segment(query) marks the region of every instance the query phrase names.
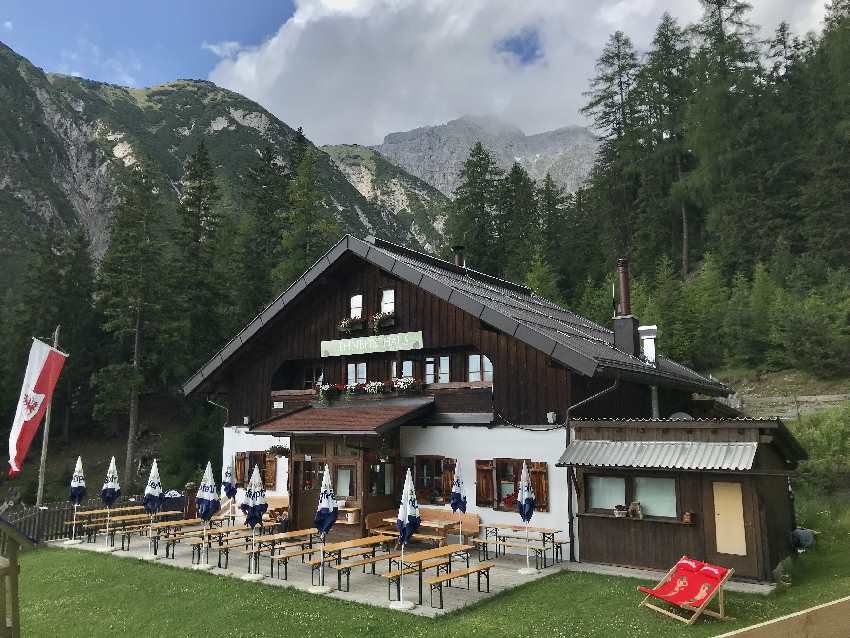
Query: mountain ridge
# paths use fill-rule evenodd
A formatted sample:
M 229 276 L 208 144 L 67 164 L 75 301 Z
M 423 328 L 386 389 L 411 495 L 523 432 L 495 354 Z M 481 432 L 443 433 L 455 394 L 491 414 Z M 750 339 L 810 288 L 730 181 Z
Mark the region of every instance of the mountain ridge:
M 447 196 L 452 196 L 459 179 L 459 173 L 472 145 L 479 141 L 493 154 L 500 168 L 507 169 L 516 161 L 520 163 L 537 182 L 550 173 L 557 184 L 571 193 L 579 188 L 590 173 L 598 146 L 598 139 L 585 127 L 571 125 L 548 131 L 527 135 L 519 128 L 492 115 L 476 116 L 466 115 L 441 124 L 418 127 L 407 131 L 388 133 L 381 144 L 370 147 L 401 168 L 430 184 Z

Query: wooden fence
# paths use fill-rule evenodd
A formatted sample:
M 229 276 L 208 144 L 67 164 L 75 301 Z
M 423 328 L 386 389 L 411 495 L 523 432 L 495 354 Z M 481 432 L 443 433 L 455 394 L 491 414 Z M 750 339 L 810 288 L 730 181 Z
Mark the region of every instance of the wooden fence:
M 34 506 L 28 508 L 7 512 L 4 517 L 23 533 L 39 542 L 59 539 L 69 536 L 71 527 L 64 522 L 72 520 L 74 508 L 70 501 L 44 504 L 41 509 Z M 99 498 L 92 498 L 81 503 L 80 510 L 104 507 Z M 131 504 L 142 504 L 137 497 L 131 502 L 129 497 L 119 497 L 114 507 Z
M 850 634 L 850 596 L 840 599 L 742 629 L 723 634 L 715 638 L 847 638 Z

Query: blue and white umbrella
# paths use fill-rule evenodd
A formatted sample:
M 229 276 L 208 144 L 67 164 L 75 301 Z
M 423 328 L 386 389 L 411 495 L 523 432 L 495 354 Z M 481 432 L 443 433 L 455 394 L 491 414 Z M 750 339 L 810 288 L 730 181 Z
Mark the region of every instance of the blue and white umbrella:
M 158 469 L 157 461 L 154 459 L 143 495 L 143 505 L 146 512 L 150 515 L 149 536 L 149 553 L 153 555 L 153 528 L 154 516 L 163 509 L 164 495 Z
M 231 523 L 234 516 L 235 506 L 235 499 L 237 492 L 233 468 L 233 463 L 231 459 L 224 469 L 222 475 L 222 488 L 226 497 L 230 500 L 230 509 Z
M 456 513 L 458 510 L 462 513 L 466 513 L 467 501 L 465 486 L 461 473 L 459 460 L 455 466 L 454 478 L 452 484 L 452 488 L 450 498 L 450 504 L 452 511 Z M 460 530 L 460 542 L 463 543 L 463 521 L 461 517 Z
M 404 549 L 406 544 L 419 527 L 421 519 L 411 472 L 408 467 L 406 474 L 396 524 L 397 529 L 400 535 L 398 540 L 401 544 L 401 564 L 404 565 Z M 398 606 L 404 609 L 408 604 L 404 601 L 403 568 L 400 578 L 400 594 Z
M 265 490 L 260 476 L 259 467 L 255 465 L 246 490 L 244 499 L 240 507 L 245 515 L 245 521 L 247 525 L 253 529 L 252 536 L 252 550 L 256 549 L 255 548 L 256 525 L 261 525 L 263 516 L 268 508 Z M 254 565 L 254 573 L 259 575 L 258 552 L 251 551 Z M 249 576 L 251 573 L 249 562 Z
M 206 524 L 220 509 L 220 499 L 217 492 L 212 473 L 211 463 L 208 462 L 202 479 L 197 491 L 196 498 L 196 504 L 197 514 Z
M 107 510 L 106 537 L 108 544 L 109 540 L 110 510 L 121 493 L 116 464 L 114 455 L 112 456 L 105 480 L 102 487 L 100 496 Z
M 527 464 L 524 460 L 518 489 L 517 504 L 517 508 L 526 528 L 526 555 L 527 563 L 526 570 L 530 570 L 530 564 L 528 544 L 528 527 L 532 517 L 534 510 L 536 498 L 533 486 L 530 480 Z
M 319 533 L 321 541 L 320 570 L 320 586 L 324 586 L 324 548 L 326 535 L 333 526 L 337 519 L 338 513 L 338 505 L 335 493 L 332 487 L 329 466 L 325 464 L 317 509 L 314 518 L 314 523 Z
M 84 477 L 81 457 L 78 456 L 71 480 L 69 494 L 69 500 L 73 503 L 74 511 L 72 525 L 72 537 L 69 544 L 74 544 L 77 542 L 75 537 L 76 527 L 76 521 L 77 509 L 86 493 L 86 486 Z
M 152 516 L 161 511 L 164 500 L 164 495 L 158 469 L 157 461 L 154 459 L 143 495 L 143 505 L 146 512 Z
M 208 565 L 208 554 L 209 548 L 207 542 L 207 527 L 212 516 L 220 510 L 220 499 L 214 482 L 211 463 L 208 461 L 207 465 L 196 495 L 196 506 L 197 516 L 203 520 L 203 545 L 205 549 L 205 565 Z

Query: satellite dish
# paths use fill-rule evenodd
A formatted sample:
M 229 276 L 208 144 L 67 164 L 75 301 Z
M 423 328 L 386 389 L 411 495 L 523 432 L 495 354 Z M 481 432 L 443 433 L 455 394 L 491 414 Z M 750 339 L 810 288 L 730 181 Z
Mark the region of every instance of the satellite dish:
M 695 419 L 687 413 L 683 412 L 676 412 L 669 416 L 669 420 L 684 421 L 692 421 Z

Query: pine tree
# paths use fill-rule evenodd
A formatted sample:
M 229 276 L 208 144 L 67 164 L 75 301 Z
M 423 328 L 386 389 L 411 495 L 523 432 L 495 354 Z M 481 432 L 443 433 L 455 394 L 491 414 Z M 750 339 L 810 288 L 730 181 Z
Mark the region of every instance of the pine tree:
M 554 271 L 545 260 L 543 256 L 543 251 L 538 247 L 534 252 L 527 272 L 525 276 L 525 284 L 537 295 L 562 306 L 563 303 L 563 296 L 559 287 L 556 275 Z
M 97 391 L 95 415 L 102 418 L 125 410 L 128 414 L 127 447 L 123 478 L 129 492 L 136 478 L 133 469 L 139 414 L 139 396 L 146 389 L 145 360 L 150 358 L 160 331 L 167 329 L 158 319 L 163 296 L 164 276 L 161 207 L 157 186 L 144 169 L 139 167 L 130 171 L 121 194 L 121 203 L 114 209 L 110 232 L 111 241 L 100 268 L 98 286 L 98 300 L 105 319 L 103 328 L 113 340 L 112 361 L 98 372 L 95 379 Z
M 339 239 L 340 229 L 330 210 L 324 204 L 317 179 L 316 160 L 314 151 L 308 150 L 298 165 L 293 179 L 289 187 L 289 211 L 281 239 L 281 248 L 282 260 L 276 269 L 274 275 L 279 289 L 285 289 L 308 269 Z
M 478 142 L 471 148 L 470 153 L 461 170 L 459 183 L 455 191 L 454 200 L 449 208 L 446 225 L 446 233 L 449 246 L 461 245 L 465 247 L 467 265 L 477 270 L 490 273 L 500 273 L 502 268 L 501 256 L 494 250 L 497 242 L 495 220 L 495 212 L 498 200 L 498 186 L 502 173 L 498 168 L 492 155 Z
M 218 233 L 222 218 L 216 208 L 219 197 L 219 191 L 206 145 L 202 141 L 186 161 L 180 184 L 178 211 L 180 226 L 177 236 L 177 244 L 182 263 L 181 272 L 183 283 L 181 304 L 187 325 L 185 339 L 187 363 L 192 368 L 198 367 L 219 345 L 221 338 L 217 331 L 220 300 L 220 274 L 215 270 Z
M 258 151 L 258 160 L 248 169 L 244 182 L 244 193 L 245 209 L 239 232 L 239 247 L 238 254 L 240 263 L 238 268 L 237 305 L 242 319 L 249 319 L 270 302 L 278 291 L 273 284 L 273 272 L 281 260 L 281 239 L 288 214 L 287 190 L 289 183 L 289 174 L 278 160 L 273 148 L 268 146 Z
M 496 250 L 503 260 L 500 275 L 510 280 L 523 281 L 530 267 L 534 248 L 537 242 L 540 225 L 538 214 L 534 182 L 523 167 L 515 163 L 499 185 L 495 224 L 497 241 Z

